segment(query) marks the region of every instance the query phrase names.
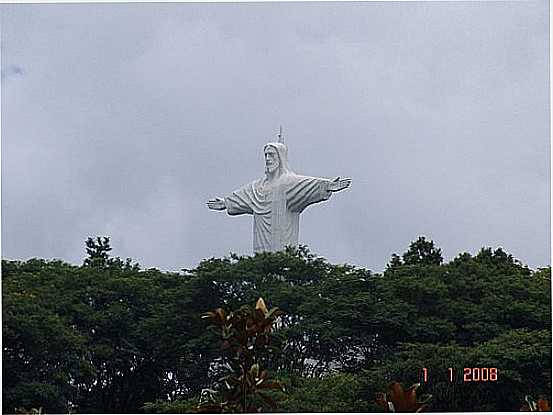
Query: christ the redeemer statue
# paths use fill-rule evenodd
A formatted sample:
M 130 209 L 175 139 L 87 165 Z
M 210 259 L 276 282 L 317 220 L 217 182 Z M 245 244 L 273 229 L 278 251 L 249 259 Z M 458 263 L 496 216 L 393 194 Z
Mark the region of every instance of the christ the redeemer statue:
M 288 165 L 287 147 L 280 132 L 278 136 L 279 142 L 269 143 L 264 146 L 265 163 L 265 176 L 254 181 L 236 190 L 224 198 L 215 198 L 208 201 L 207 206 L 214 210 L 227 210 L 228 215 L 253 214 L 253 252 L 274 251 L 283 250 L 287 245 L 296 246 L 298 241 L 300 215 L 309 205 L 328 200 L 333 192 L 342 190 L 350 186 L 352 179 L 338 177 L 333 180 L 299 175 L 293 172 Z

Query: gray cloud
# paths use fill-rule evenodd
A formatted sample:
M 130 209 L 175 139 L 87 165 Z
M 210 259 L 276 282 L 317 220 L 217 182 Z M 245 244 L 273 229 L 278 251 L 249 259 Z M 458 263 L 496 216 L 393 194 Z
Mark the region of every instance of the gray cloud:
M 111 235 L 116 256 L 133 257 L 145 265 L 169 269 L 194 266 L 203 258 L 251 251 L 251 217 L 233 217 L 206 210 L 205 200 L 225 193 L 263 174 L 262 147 L 283 123 L 288 142 L 292 167 L 299 173 L 328 177 L 347 176 L 354 178 L 352 189 L 334 196 L 328 203 L 310 208 L 302 217 L 300 240 L 334 262 L 349 262 L 381 271 L 392 252 L 403 252 L 420 233 L 434 239 L 448 258 L 462 251 L 474 252 L 484 245 L 502 246 L 533 267 L 550 264 L 548 3 L 542 2 L 314 3 L 2 5 L 2 64 L 32 68 L 20 82 L 2 85 L 2 236 L 3 258 L 58 257 L 78 264 L 84 255 L 84 241 L 88 235 Z
M 9 78 L 23 75 L 23 70 L 20 66 L 12 64 L 8 66 L 1 69 L 0 74 L 1 80 L 3 81 Z

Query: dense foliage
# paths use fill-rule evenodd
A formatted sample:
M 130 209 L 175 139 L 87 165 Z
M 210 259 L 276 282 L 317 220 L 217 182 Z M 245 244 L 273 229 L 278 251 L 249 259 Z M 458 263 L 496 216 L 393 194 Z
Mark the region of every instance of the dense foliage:
M 551 268 L 531 270 L 500 249 L 483 248 L 475 257 L 464 252 L 448 263 L 443 263 L 441 251 L 425 238 L 418 238 L 402 256 L 394 255 L 382 275 L 355 266 L 331 264 L 302 247 L 284 252 L 207 259 L 193 269 L 175 273 L 140 268 L 137 264 L 110 257 L 109 239 L 87 240 L 88 257 L 80 267 L 53 260 L 2 261 L 3 339 L 3 412 L 12 413 L 18 408 L 43 408 L 45 412 L 121 413 L 128 412 L 190 412 L 198 403 L 203 392 L 218 381 L 217 360 L 221 358 L 220 342 L 201 315 L 219 307 L 234 311 L 263 297 L 269 307 L 277 306 L 285 312 L 271 336 L 275 351 L 264 364 L 273 376 L 286 385 L 287 394 L 277 410 L 290 412 L 355 411 L 381 411 L 375 403 L 376 393 L 386 391 L 391 381 L 399 381 L 406 387 L 421 381 L 420 393 L 433 395 L 428 411 L 518 410 L 524 403 L 526 395 L 551 399 Z M 497 367 L 497 381 L 464 382 L 463 368 Z M 450 367 L 454 373 L 454 381 L 450 382 Z

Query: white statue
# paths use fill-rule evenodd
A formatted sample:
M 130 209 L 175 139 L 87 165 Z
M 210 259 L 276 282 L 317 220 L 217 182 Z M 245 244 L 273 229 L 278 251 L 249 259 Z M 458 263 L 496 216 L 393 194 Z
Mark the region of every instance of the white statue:
M 297 175 L 290 168 L 288 164 L 287 147 L 284 142 L 281 129 L 278 135 L 280 141 L 273 143 L 269 143 L 264 146 L 265 164 L 265 177 L 256 180 L 236 190 L 224 198 L 215 198 L 208 201 L 207 206 L 214 210 L 222 210 L 226 209 L 229 215 L 252 214 L 254 218 L 253 243 L 253 252 L 274 251 L 283 250 L 287 245 L 296 246 L 298 241 L 300 215 L 309 205 L 330 199 L 331 193 L 342 190 L 350 186 L 351 178 L 342 179 L 338 177 L 333 180 Z

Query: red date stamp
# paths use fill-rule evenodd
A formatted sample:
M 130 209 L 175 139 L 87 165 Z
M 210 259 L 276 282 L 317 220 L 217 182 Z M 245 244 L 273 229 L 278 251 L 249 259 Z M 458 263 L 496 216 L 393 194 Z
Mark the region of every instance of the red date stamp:
M 498 372 L 497 368 L 492 368 L 484 367 L 478 368 L 464 368 L 464 372 L 463 377 L 464 382 L 486 382 L 490 381 L 492 382 L 497 381 L 498 377 Z
M 470 368 L 464 367 L 462 375 L 459 380 L 465 383 L 470 382 L 496 382 L 498 379 L 498 369 L 494 367 L 476 367 Z M 455 383 L 458 379 L 457 374 L 455 369 L 450 367 L 448 370 L 448 379 L 450 383 Z M 422 368 L 420 373 L 421 381 L 424 383 L 428 382 L 429 378 L 429 372 L 428 368 Z

